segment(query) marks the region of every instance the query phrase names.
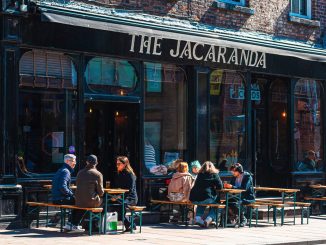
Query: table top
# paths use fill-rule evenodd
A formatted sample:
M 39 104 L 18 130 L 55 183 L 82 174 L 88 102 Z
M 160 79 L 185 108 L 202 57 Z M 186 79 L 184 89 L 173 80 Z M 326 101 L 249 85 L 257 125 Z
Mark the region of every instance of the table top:
M 125 193 L 129 191 L 128 189 L 118 189 L 120 188 L 114 189 L 111 188 L 107 189 L 105 187 L 104 191 L 105 193 L 112 194 L 121 194 Z
M 298 192 L 301 190 L 299 189 L 295 189 L 283 188 L 267 187 L 255 187 L 253 188 L 257 191 L 273 191 L 280 192 L 293 193 Z
M 308 186 L 314 189 L 326 189 L 326 186 L 325 185 L 317 184 L 315 185 L 310 185 Z
M 222 189 L 218 191 L 226 193 L 238 194 L 243 192 L 247 190 L 239 189 Z

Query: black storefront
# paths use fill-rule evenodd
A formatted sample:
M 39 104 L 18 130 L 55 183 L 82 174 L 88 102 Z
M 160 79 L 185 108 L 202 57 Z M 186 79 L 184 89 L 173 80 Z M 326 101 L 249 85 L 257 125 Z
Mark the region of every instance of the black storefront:
M 98 155 L 100 161 L 99 168 L 106 179 L 111 179 L 114 169 L 114 157 L 119 154 L 129 155 L 138 177 L 138 188 L 143 204 L 148 198 L 147 181 L 157 179 L 146 166 L 144 151 L 149 144 L 154 149 L 156 163 L 165 164 L 174 158 L 182 158 L 189 162 L 197 159 L 201 162 L 209 159 L 225 170 L 234 162 L 240 162 L 254 174 L 256 183 L 263 186 L 305 186 L 308 182 L 325 183 L 324 146 L 325 107 L 324 90 L 326 75 L 325 57 L 313 48 L 303 52 L 252 44 L 202 32 L 169 31 L 155 25 L 135 23 L 128 25 L 120 20 L 107 19 L 100 16 L 44 7 L 32 14 L 3 14 L 2 46 L 1 121 L 1 147 L 0 184 L 22 184 L 24 192 L 24 200 L 40 197 L 28 195 L 49 181 L 62 162 L 63 154 L 75 150 L 78 157 L 78 168 L 83 167 L 85 155 L 92 153 Z M 315 169 L 304 169 L 300 167 L 308 150 L 316 151 Z M 17 203 L 16 214 L 20 208 Z

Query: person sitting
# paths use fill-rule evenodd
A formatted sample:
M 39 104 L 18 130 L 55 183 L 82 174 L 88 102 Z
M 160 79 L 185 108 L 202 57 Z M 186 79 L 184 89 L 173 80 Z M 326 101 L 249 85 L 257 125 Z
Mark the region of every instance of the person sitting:
M 316 156 L 315 152 L 311 150 L 309 150 L 305 155 L 305 159 L 301 162 L 299 164 L 297 169 L 300 171 L 315 171 L 316 169 L 316 161 L 315 163 Z
M 191 171 L 191 175 L 193 176 L 194 180 L 196 179 L 198 174 L 201 167 L 200 162 L 197 160 L 194 161 L 190 163 L 191 169 L 190 167 Z
M 73 193 L 70 188 L 71 180 L 71 174 L 72 174 L 76 164 L 76 156 L 72 154 L 66 154 L 64 157 L 64 163 L 62 167 L 57 171 L 53 178 L 52 183 L 52 201 L 54 204 L 67 205 L 75 205 L 75 198 Z M 85 231 L 80 227 L 78 225 L 79 220 L 78 213 L 73 210 L 70 219 L 71 224 L 67 224 L 64 228 L 66 230 L 81 232 Z
M 253 180 L 251 176 L 248 172 L 243 171 L 243 167 L 240 163 L 236 163 L 231 165 L 230 170 L 233 176 L 230 182 L 230 183 L 231 184 L 227 183 L 224 184 L 224 188 L 231 189 L 229 188 L 237 189 L 241 189 L 245 190 L 241 195 L 241 204 L 247 204 L 255 202 L 255 196 L 253 184 Z M 235 199 L 232 203 L 232 199 L 230 202 L 229 200 L 230 206 L 230 216 L 234 216 L 239 212 Z M 247 221 L 244 214 L 244 210 L 241 210 L 240 215 L 240 226 L 243 227 L 246 225 Z
M 222 183 L 217 170 L 212 162 L 206 161 L 201 168 L 198 175 L 193 187 L 191 190 L 189 199 L 195 204 L 210 204 L 219 202 L 219 196 L 216 191 L 222 189 Z M 195 223 L 201 226 L 209 227 L 209 226 L 216 216 L 215 209 L 210 209 L 208 215 L 204 221 L 203 217 L 205 209 L 205 206 L 198 206 L 196 212 Z
M 127 189 L 129 190 L 125 195 L 125 207 L 128 206 L 133 206 L 137 205 L 138 199 L 136 188 L 136 176 L 130 164 L 129 159 L 125 156 L 118 156 L 116 159 L 117 174 L 116 174 L 112 187 L 115 188 Z M 125 214 L 124 221 L 125 230 L 126 232 L 130 231 L 130 228 L 131 224 L 127 216 L 126 215 L 126 209 L 124 213 Z M 116 209 L 121 215 L 121 208 Z M 134 226 L 135 230 L 136 226 Z
M 185 202 L 189 201 L 190 189 L 191 191 L 193 180 L 192 176 L 188 171 L 188 164 L 185 162 L 181 162 L 177 168 L 177 172 L 173 174 L 172 178 L 168 186 L 168 198 L 172 201 L 178 201 Z
M 102 197 L 104 193 L 103 184 L 103 175 L 95 168 L 98 163 L 96 155 L 88 155 L 86 162 L 87 165 L 83 169 L 79 171 L 77 175 L 76 182 L 77 187 L 75 197 L 76 205 L 80 207 L 85 207 L 96 208 L 101 206 L 103 201 Z M 83 216 L 84 212 L 79 210 L 75 210 L 78 211 L 79 217 Z

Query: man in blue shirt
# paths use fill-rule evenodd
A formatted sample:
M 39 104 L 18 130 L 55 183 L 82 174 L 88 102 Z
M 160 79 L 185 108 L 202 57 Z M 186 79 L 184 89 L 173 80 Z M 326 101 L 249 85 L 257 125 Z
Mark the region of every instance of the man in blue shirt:
M 52 201 L 54 204 L 69 205 L 75 205 L 75 199 L 74 194 L 70 188 L 71 180 L 71 174 L 73 173 L 76 163 L 76 156 L 72 154 L 66 154 L 64 157 L 64 163 L 62 167 L 57 171 L 52 181 Z M 63 228 L 66 230 L 78 232 L 85 232 L 78 224 L 80 220 L 80 212 L 73 210 L 70 224 L 69 223 Z
M 54 204 L 67 204 L 67 205 L 71 204 L 75 204 L 75 200 L 74 195 L 71 189 L 70 190 L 71 176 L 71 172 L 72 174 L 76 164 L 76 156 L 72 154 L 66 154 L 64 157 L 64 163 L 62 167 L 57 171 L 52 181 L 52 200 Z

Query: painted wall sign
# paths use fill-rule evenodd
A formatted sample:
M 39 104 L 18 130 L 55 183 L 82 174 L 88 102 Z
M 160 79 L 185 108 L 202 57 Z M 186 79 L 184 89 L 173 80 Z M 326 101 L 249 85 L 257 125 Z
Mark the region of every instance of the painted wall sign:
M 197 42 L 193 42 L 182 40 L 169 40 L 174 42 L 174 46 L 168 49 L 162 46 L 164 39 L 154 36 L 150 36 L 130 34 L 131 38 L 130 51 L 132 53 L 143 54 L 157 56 L 169 56 L 176 59 L 186 59 L 190 60 L 232 65 L 239 66 L 254 67 L 266 69 L 267 65 L 266 62 L 266 53 L 257 51 L 234 48 L 223 46 L 219 46 Z

